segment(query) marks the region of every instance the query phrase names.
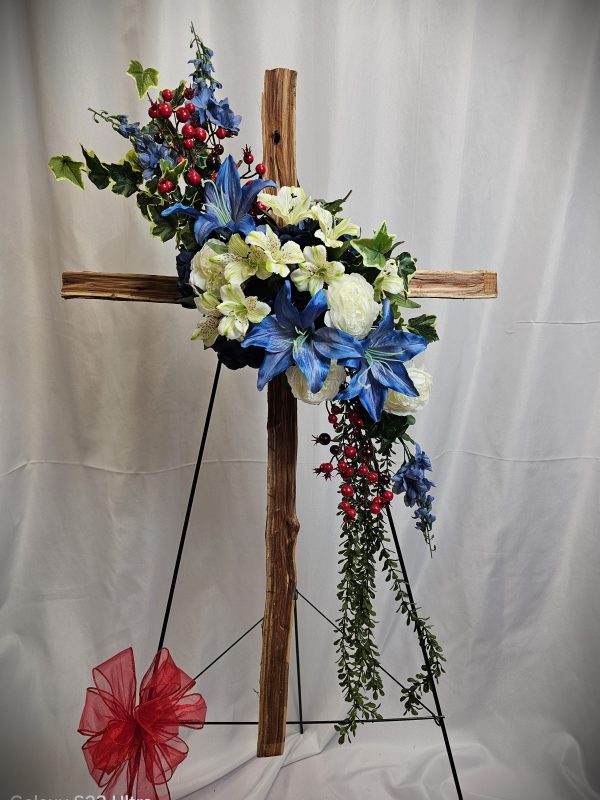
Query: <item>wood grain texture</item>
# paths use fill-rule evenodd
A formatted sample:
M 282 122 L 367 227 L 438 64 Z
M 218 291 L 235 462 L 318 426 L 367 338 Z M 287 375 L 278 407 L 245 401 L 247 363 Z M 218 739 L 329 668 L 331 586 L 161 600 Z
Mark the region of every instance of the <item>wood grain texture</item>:
M 135 274 L 76 271 L 65 271 L 62 276 L 63 280 L 61 295 L 66 299 L 102 299 L 162 303 L 177 303 L 181 301 L 177 288 L 178 276 L 166 276 Z M 410 295 L 416 298 L 437 298 L 480 299 L 497 297 L 497 276 L 495 272 L 485 271 L 451 271 L 417 270 L 412 279 L 410 286 Z
M 288 688 L 289 659 L 296 585 L 295 548 L 299 525 L 296 513 L 297 405 L 286 378 L 282 373 L 269 383 L 267 429 L 268 439 L 266 541 L 266 590 L 261 657 L 257 757 L 268 757 L 282 754 L 285 742 Z M 266 176 L 280 185 L 296 185 L 295 122 L 296 94 L 296 72 L 286 69 L 276 69 L 265 72 L 262 104 L 263 158 L 266 168 Z

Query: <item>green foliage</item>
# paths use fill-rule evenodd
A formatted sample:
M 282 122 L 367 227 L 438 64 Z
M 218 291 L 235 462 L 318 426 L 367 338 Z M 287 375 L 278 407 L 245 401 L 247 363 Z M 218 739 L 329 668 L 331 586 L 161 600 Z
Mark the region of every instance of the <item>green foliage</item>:
M 387 233 L 387 226 L 384 221 L 373 238 L 364 238 L 353 240 L 351 243 L 353 248 L 362 256 L 363 262 L 366 267 L 374 267 L 380 269 L 384 267 L 393 245 L 395 237 Z
M 151 87 L 158 85 L 159 74 L 157 70 L 152 68 L 148 68 L 144 69 L 139 61 L 131 59 L 127 72 L 135 81 L 139 97 L 142 98 Z
M 403 252 L 394 258 L 398 267 L 398 274 L 402 279 L 404 287 L 404 293 L 395 295 L 391 300 L 396 309 L 401 307 L 404 308 L 420 308 L 421 305 L 410 299 L 408 295 L 410 279 L 416 270 L 416 260 L 407 252 Z
M 410 597 L 397 560 L 390 553 L 383 515 L 374 515 L 369 511 L 370 491 L 366 482 L 353 482 L 355 493 L 352 504 L 357 512 L 355 519 L 343 523 L 339 556 L 341 579 L 337 587 L 342 614 L 337 621 L 338 637 L 335 642 L 338 655 L 338 678 L 345 700 L 349 705 L 344 722 L 335 725 L 340 744 L 353 738 L 359 724 L 381 717 L 378 700 L 384 694 L 378 649 L 374 640 L 376 621 L 373 603 L 375 595 L 376 567 L 378 563 L 406 621 L 417 633 L 418 641 L 425 649 L 431 668 L 431 674 L 425 666 L 401 688 L 401 699 L 408 714 L 416 715 L 422 706 L 422 696 L 430 691 L 432 680 L 438 680 L 443 671 L 443 653 L 427 618 L 422 617 Z M 403 440 L 412 441 L 406 431 L 415 420 L 412 416 L 399 417 L 384 412 L 380 422 L 371 424 L 362 432 L 349 423 L 347 413 L 352 405 L 342 402 L 344 409 L 340 431 L 334 441 L 342 447 L 351 443 L 361 453 L 369 452 L 368 465 L 385 477 L 392 473 L 393 442 L 401 440 L 406 454 L 410 454 Z
M 419 335 L 426 339 L 427 343 L 436 342 L 439 338 L 436 329 L 436 315 L 431 315 L 423 314 L 408 320 L 406 324 L 406 329 L 411 332 Z
M 316 201 L 325 209 L 335 216 L 341 212 L 344 204 L 352 192 L 350 189 L 347 194 L 342 198 L 332 201 Z
M 178 225 L 174 215 L 166 217 L 161 216 L 161 207 L 154 205 L 148 205 L 148 211 L 151 222 L 151 234 L 161 239 L 161 241 L 165 242 L 173 238 L 177 233 Z
M 416 259 L 413 258 L 409 252 L 403 252 L 394 258 L 398 266 L 398 274 L 403 280 L 405 292 L 408 292 L 410 279 L 416 270 Z
M 186 81 L 181 81 L 178 86 L 173 93 L 172 105 L 174 108 L 180 105 L 184 97 L 184 92 L 186 85 Z
M 91 182 L 100 190 L 107 188 L 110 182 L 110 175 L 109 170 L 106 164 L 102 163 L 92 150 L 88 152 L 82 145 L 81 148 L 87 166 L 85 170 Z
M 114 193 L 129 197 L 137 191 L 139 186 L 142 181 L 142 174 L 134 170 L 130 163 L 125 162 L 121 164 L 112 164 L 106 165 L 112 182 L 111 188 Z
M 81 171 L 84 165 L 83 162 L 74 161 L 70 156 L 64 155 L 51 157 L 47 164 L 57 180 L 67 180 L 74 184 L 83 190 L 84 188 L 83 180 Z

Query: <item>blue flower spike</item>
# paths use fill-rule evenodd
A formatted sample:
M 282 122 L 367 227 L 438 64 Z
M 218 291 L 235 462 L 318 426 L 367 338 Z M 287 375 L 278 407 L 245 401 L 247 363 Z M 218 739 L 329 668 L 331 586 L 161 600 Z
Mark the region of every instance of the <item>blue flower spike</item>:
M 205 211 L 201 212 L 197 209 L 180 203 L 176 203 L 163 211 L 161 216 L 168 216 L 175 213 L 186 214 L 194 218 L 194 235 L 198 244 L 202 245 L 213 230 L 220 228 L 228 230 L 232 233 L 239 232 L 245 235 L 256 228 L 256 224 L 249 212 L 258 194 L 267 187 L 276 187 L 275 182 L 268 180 L 255 180 L 242 186 L 239 174 L 234 159 L 229 155 L 219 169 L 215 184 L 211 181 L 205 183 Z

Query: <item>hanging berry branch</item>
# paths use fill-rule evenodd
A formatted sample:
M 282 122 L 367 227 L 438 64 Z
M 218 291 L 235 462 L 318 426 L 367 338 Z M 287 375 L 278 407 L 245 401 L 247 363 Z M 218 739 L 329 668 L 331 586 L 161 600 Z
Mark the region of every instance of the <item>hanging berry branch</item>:
M 373 600 L 375 596 L 376 566 L 378 562 L 407 624 L 422 634 L 431 668 L 431 677 L 437 681 L 443 672 L 443 652 L 428 620 L 420 616 L 410 602 L 396 559 L 391 555 L 383 514 L 397 494 L 403 494 L 408 505 L 418 503 L 418 510 L 428 507 L 426 540 L 432 552 L 430 531 L 434 518 L 430 513 L 432 498 L 425 493 L 434 485 L 422 474 L 431 464 L 417 444 L 418 456 L 411 454 L 408 444 L 413 442 L 406 430 L 415 420 L 411 415 L 396 417 L 385 413 L 376 425 L 366 421 L 363 407 L 359 402 L 350 400 L 330 404 L 328 418 L 335 435 L 324 433 L 312 438 L 315 444 L 330 445 L 331 458 L 314 470 L 328 481 L 336 471 L 340 477 L 338 514 L 342 519 L 339 559 L 341 580 L 337 586 L 342 615 L 337 621 L 339 636 L 335 643 L 338 655 L 338 677 L 348 709 L 345 723 L 336 725 L 340 743 L 355 736 L 358 723 L 381 718 L 378 700 L 384 693 L 380 670 L 379 653 L 374 637 L 376 622 Z M 401 688 L 401 698 L 407 712 L 416 715 L 424 693 L 430 690 L 430 676 L 424 667 Z M 405 460 L 399 471 L 392 475 L 393 442 L 402 444 Z M 419 529 L 424 522 L 422 517 L 415 515 Z

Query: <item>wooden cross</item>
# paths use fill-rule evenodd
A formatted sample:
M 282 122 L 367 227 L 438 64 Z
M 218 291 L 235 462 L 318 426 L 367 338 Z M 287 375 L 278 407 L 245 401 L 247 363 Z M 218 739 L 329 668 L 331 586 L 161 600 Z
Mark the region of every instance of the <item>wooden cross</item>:
M 266 540 L 266 595 L 262 642 L 257 753 L 259 757 L 280 755 L 283 751 L 286 727 L 289 657 L 296 586 L 295 547 L 299 526 L 296 509 L 297 409 L 285 375 L 279 375 L 268 384 L 268 442 Z M 282 68 L 266 71 L 262 104 L 262 133 L 266 176 L 281 185 L 297 185 L 295 143 L 296 71 Z M 166 303 L 181 303 L 177 287 L 177 277 L 72 271 L 63 273 L 62 298 L 89 298 Z M 487 271 L 442 271 L 418 270 L 411 279 L 410 290 L 411 297 L 466 298 L 490 298 L 496 296 L 496 273 Z

